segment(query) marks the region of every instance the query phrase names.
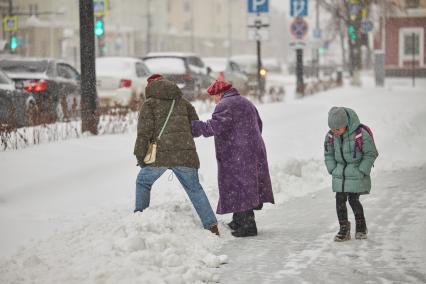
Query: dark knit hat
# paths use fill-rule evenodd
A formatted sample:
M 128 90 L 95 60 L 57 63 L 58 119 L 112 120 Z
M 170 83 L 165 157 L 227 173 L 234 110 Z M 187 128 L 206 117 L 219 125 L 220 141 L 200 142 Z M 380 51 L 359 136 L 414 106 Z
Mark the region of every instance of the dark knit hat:
M 328 115 L 328 125 L 330 129 L 344 128 L 344 127 L 348 126 L 348 116 L 344 108 L 342 107 L 332 107 L 329 112 Z

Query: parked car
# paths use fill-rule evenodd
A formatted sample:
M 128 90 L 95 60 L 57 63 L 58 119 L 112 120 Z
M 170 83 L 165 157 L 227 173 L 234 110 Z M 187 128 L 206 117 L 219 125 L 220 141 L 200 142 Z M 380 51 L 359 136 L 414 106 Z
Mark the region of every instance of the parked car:
M 209 67 L 210 67 L 211 71 L 210 75 L 216 79 L 221 80 L 225 80 L 232 83 L 234 87 L 238 89 L 241 94 L 247 94 L 248 90 L 248 81 L 249 83 L 248 77 L 241 69 L 239 65 L 235 62 L 229 59 L 221 57 L 210 57 L 206 58 L 203 58 L 204 63 Z
M 249 87 L 250 91 L 256 91 L 260 88 L 260 89 L 263 93 L 265 90 L 266 77 L 266 73 L 265 69 L 261 68 L 259 71 L 261 75 L 260 80 L 260 86 L 258 86 L 258 69 L 257 56 L 253 55 L 237 55 L 239 56 L 235 56 L 231 57 L 231 60 L 237 63 L 247 75 L 249 80 Z
M 37 108 L 35 99 L 31 93 L 21 90 L 17 90 L 13 81 L 0 69 L 0 125 L 7 125 L 13 127 L 19 127 L 31 125 L 35 125 L 35 120 L 37 113 Z
M 141 59 L 129 57 L 101 57 L 96 59 L 96 73 L 97 79 L 98 101 L 100 106 L 111 106 L 115 105 L 124 106 L 129 106 L 133 108 L 137 108 L 138 102 L 145 100 L 145 90 L 147 78 L 149 76 L 150 72 L 146 65 Z
M 189 53 L 173 53 L 163 52 L 161 53 L 149 53 L 143 59 L 152 73 L 158 73 L 170 80 L 176 82 L 181 89 L 185 98 L 192 100 L 200 96 L 203 90 L 209 86 L 213 80 L 209 75 L 210 68 L 209 70 L 199 56 Z
M 47 122 L 60 121 L 73 117 L 78 116 L 80 108 L 81 91 L 80 90 L 80 74 L 70 65 L 62 61 L 54 59 L 42 59 L 26 58 L 16 59 L 0 59 L 0 66 L 15 83 L 17 87 L 22 88 L 31 93 L 34 97 L 40 112 L 46 115 L 42 121 Z
M 262 64 L 266 71 L 266 72 L 271 73 L 281 74 L 283 70 L 282 69 L 281 63 L 275 58 L 265 58 L 263 59 L 262 60 Z

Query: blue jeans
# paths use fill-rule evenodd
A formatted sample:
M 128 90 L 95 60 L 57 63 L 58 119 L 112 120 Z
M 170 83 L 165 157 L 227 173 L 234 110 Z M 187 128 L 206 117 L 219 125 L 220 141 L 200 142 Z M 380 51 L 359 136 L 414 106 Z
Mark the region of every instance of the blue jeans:
M 217 224 L 217 220 L 206 195 L 199 181 L 198 170 L 194 168 L 182 167 L 174 167 L 170 168 L 177 177 L 187 194 L 201 220 L 204 228 L 209 229 L 212 225 Z M 142 168 L 141 169 L 136 180 L 136 190 L 135 211 L 142 211 L 150 206 L 150 194 L 153 183 L 169 168 L 163 167 L 155 167 L 147 166 Z

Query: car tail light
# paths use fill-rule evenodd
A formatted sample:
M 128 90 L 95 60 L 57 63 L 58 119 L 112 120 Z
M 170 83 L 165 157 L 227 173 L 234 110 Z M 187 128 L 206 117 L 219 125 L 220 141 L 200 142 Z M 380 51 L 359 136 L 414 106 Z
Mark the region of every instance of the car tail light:
M 39 80 L 41 81 L 35 80 L 31 81 L 30 81 L 29 85 L 25 86 L 24 89 L 29 92 L 39 92 L 44 91 L 46 90 L 48 86 L 48 82 L 44 80 Z
M 120 84 L 120 88 L 130 88 L 132 84 L 132 80 L 126 79 L 121 79 Z

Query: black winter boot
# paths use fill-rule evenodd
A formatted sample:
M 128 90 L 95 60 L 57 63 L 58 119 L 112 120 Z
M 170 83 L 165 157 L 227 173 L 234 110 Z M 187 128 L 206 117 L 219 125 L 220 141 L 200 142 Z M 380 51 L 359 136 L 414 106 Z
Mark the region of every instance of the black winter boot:
M 231 222 L 227 224 L 230 228 L 230 229 L 234 231 L 238 229 L 240 226 L 235 220 L 232 220 Z
M 342 221 L 344 222 L 340 222 L 340 229 L 336 236 L 334 237 L 334 241 L 338 242 L 342 242 L 350 240 L 351 238 L 350 232 L 351 226 L 349 221 Z
M 234 231 L 231 234 L 235 237 L 243 237 L 256 236 L 257 234 L 257 227 L 255 221 L 253 220 L 239 227 Z
M 243 237 L 256 236 L 257 234 L 257 230 L 254 213 L 253 210 L 246 210 L 248 211 L 234 213 L 233 218 L 233 224 L 228 226 L 230 226 L 232 230 L 232 226 L 236 229 L 231 233 L 231 234 L 236 237 Z
M 356 231 L 355 238 L 360 240 L 361 239 L 367 239 L 367 235 L 368 231 L 366 224 L 365 219 L 359 219 L 361 220 L 356 220 Z

